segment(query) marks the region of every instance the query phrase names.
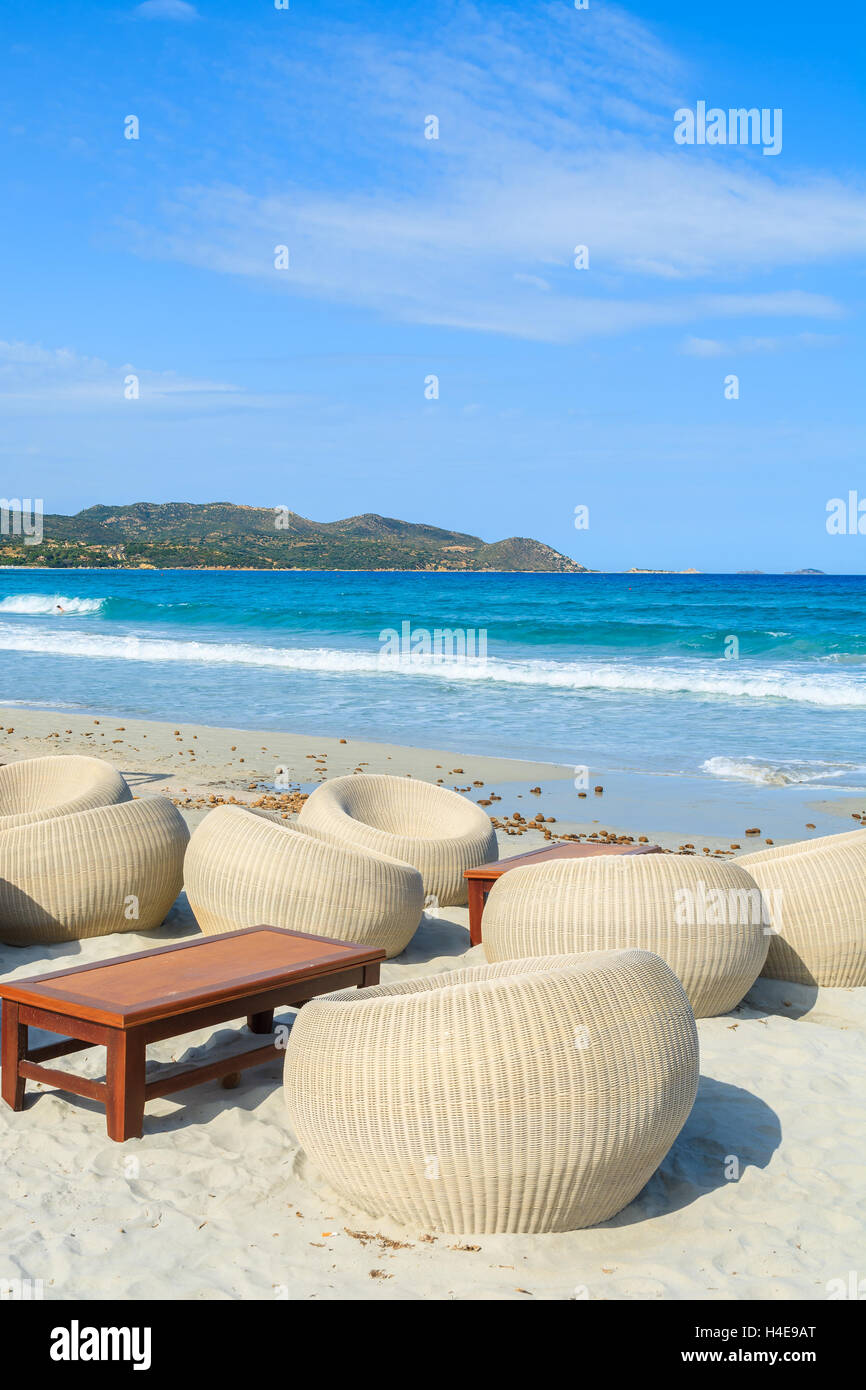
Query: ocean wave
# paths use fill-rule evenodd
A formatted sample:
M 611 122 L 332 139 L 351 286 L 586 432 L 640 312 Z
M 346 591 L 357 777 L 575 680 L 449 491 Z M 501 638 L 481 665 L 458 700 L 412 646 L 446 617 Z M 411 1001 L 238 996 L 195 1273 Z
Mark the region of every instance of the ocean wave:
M 560 662 L 541 660 L 426 658 L 388 659 L 378 649 L 365 651 L 324 648 L 281 648 L 244 643 L 208 642 L 52 630 L 0 623 L 0 650 L 39 653 L 85 659 L 102 659 L 162 663 L 170 662 L 267 668 L 326 674 L 431 679 L 450 683 L 466 681 L 587 692 L 599 691 L 752 700 L 776 699 L 827 707 L 866 707 L 866 681 L 826 673 L 796 674 L 777 668 L 744 670 L 743 663 L 728 662 L 660 665 L 629 663 Z
M 0 613 L 8 613 L 29 616 L 48 615 L 52 616 L 65 615 L 80 615 L 100 612 L 106 600 L 99 598 L 92 599 L 58 594 L 24 593 L 8 596 L 0 600 Z
M 799 785 L 822 782 L 857 772 L 865 772 L 866 768 L 859 765 L 811 761 L 780 760 L 773 763 L 750 757 L 733 758 L 722 756 L 714 756 L 701 763 L 701 770 L 722 779 L 744 781 L 757 785 L 774 786 Z

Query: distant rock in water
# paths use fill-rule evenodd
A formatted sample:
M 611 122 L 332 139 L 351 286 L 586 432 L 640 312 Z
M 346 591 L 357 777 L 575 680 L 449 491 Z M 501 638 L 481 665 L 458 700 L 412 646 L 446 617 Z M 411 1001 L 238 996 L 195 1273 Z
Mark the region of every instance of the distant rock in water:
M 224 503 L 140 503 L 123 506 L 94 505 L 73 516 L 47 515 L 43 518 L 43 541 L 39 546 L 24 545 L 21 536 L 0 534 L 0 558 L 3 562 L 36 567 L 61 567 L 234 569 L 486 571 L 588 572 L 586 568 L 537 540 L 517 536 L 489 544 L 476 536 L 368 513 L 326 524 L 312 521 L 284 507 L 263 508 Z
M 807 568 L 784 572 L 788 575 L 803 575 L 810 576 L 825 575 L 824 571 L 817 569 Z

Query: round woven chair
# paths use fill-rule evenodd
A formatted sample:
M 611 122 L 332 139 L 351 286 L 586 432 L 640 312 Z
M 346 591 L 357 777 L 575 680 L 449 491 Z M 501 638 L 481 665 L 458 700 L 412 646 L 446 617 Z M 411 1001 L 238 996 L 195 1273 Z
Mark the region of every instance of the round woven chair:
M 342 940 L 361 942 L 384 950 L 389 957 L 401 953 L 419 927 L 425 898 L 420 874 L 409 865 L 352 845 L 336 845 L 299 831 L 266 814 L 235 806 L 222 806 L 210 812 L 192 834 L 184 868 L 187 895 L 198 924 L 207 935 L 265 923 Z
M 643 951 L 619 951 L 476 967 L 316 998 L 303 1006 L 292 1029 L 285 1060 L 284 1091 L 294 1133 L 314 1166 L 349 1207 L 421 1230 L 473 1233 L 562 1231 L 597 1224 L 615 1215 L 639 1193 L 673 1144 L 691 1109 L 698 1082 L 698 1045 L 693 1015 L 680 984 L 659 958 Z
M 95 757 L 72 755 L 57 755 L 23 760 L 0 767 L 0 831 L 11 827 L 47 820 L 100 806 L 118 804 L 132 799 L 132 794 L 123 777 L 108 763 Z
M 489 818 L 482 809 L 456 792 L 419 780 L 370 773 L 333 779 L 316 788 L 302 807 L 298 822 L 303 830 L 343 846 L 374 850 L 415 866 L 422 875 L 425 893 L 433 897 L 440 906 L 466 904 L 468 892 L 463 870 L 498 859 L 497 839 Z
M 16 945 L 63 942 L 127 931 L 145 931 L 161 924 L 182 887 L 183 854 L 189 837 L 181 812 L 165 797 L 134 799 L 122 777 L 97 759 L 59 756 L 0 767 L 0 941 Z M 84 774 L 76 792 L 76 776 Z M 31 794 L 36 805 L 26 804 Z M 55 765 L 36 768 L 33 763 Z
M 854 987 L 866 985 L 866 832 L 856 831 L 751 854 L 737 859 L 759 883 L 767 903 L 773 928 L 763 976 L 802 984 L 829 987 Z
M 765 848 L 738 856 L 736 862 L 740 864 L 752 864 L 765 863 L 798 854 L 836 848 L 843 846 L 854 846 L 866 851 L 866 828 L 859 828 L 855 830 Z
M 501 875 L 489 894 L 482 921 L 484 951 L 489 961 L 553 954 L 634 947 L 658 953 L 680 979 L 697 1017 L 723 1014 L 737 1005 L 755 981 L 766 959 L 770 930 L 759 888 L 751 876 L 736 865 L 670 855 L 638 855 L 565 860 L 513 869 Z

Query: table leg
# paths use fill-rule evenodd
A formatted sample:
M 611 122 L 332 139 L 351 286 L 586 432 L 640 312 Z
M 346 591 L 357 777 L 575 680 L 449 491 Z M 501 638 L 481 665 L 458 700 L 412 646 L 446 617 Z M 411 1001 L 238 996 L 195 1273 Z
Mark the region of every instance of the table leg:
M 260 1035 L 273 1033 L 274 1009 L 247 1016 L 247 1026 L 252 1033 Z M 241 1071 L 226 1074 L 221 1080 L 221 1085 L 226 1089 L 235 1089 L 241 1082 Z
M 19 1023 L 19 1004 L 7 1001 L 2 1004 L 2 1097 L 13 1110 L 18 1111 L 23 1110 L 26 1079 L 19 1074 L 19 1063 L 27 1048 L 27 1026 Z
M 482 939 L 481 921 L 486 897 L 485 884 L 483 880 L 475 879 L 468 879 L 468 898 L 469 920 L 470 942 L 472 946 L 480 944 Z
M 145 1098 L 145 1060 L 146 1048 L 144 1038 L 136 1030 L 112 1029 L 107 1044 L 107 1100 L 106 1107 L 107 1131 L 110 1138 L 118 1142 L 142 1136 Z

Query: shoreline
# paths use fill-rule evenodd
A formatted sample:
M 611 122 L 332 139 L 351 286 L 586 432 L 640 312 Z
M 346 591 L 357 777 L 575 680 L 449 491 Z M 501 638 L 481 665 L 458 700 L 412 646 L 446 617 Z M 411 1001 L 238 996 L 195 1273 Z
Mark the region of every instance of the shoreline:
M 88 754 L 106 759 L 121 771 L 136 794 L 155 792 L 172 797 L 194 828 L 207 809 L 231 798 L 249 804 L 273 792 L 276 780 L 284 793 L 287 818 L 293 818 L 304 795 L 325 779 L 362 772 L 417 777 L 463 793 L 484 806 L 497 829 L 502 857 L 525 852 L 568 837 L 646 837 L 673 852 L 688 843 L 695 853 L 733 854 L 730 837 L 706 834 L 692 840 L 689 825 L 671 829 L 652 825 L 652 814 L 633 826 L 606 814 L 605 794 L 588 790 L 583 801 L 573 786 L 573 769 L 555 764 L 347 738 L 131 718 L 108 713 L 84 714 L 62 710 L 0 705 L 0 762 L 60 753 Z M 522 826 L 516 817 L 531 818 L 542 814 L 547 832 Z M 679 777 L 655 779 L 677 785 Z M 743 852 L 758 845 L 742 841 Z
M 416 575 L 457 573 L 466 576 L 471 574 L 524 575 L 541 574 L 545 575 L 614 576 L 636 578 L 661 575 L 666 577 L 783 578 L 859 578 L 864 574 L 805 570 L 785 571 L 704 571 L 690 567 L 682 570 L 650 569 L 605 570 L 583 567 L 574 570 L 542 569 L 529 570 L 480 568 L 468 569 L 441 567 L 406 569 L 399 568 L 331 569 L 320 567 L 184 566 L 173 567 L 116 565 L 110 566 L 60 566 L 0 564 L 0 571 L 23 573 L 95 573 L 140 572 L 163 573 L 281 573 L 373 574 L 378 573 Z
M 593 770 L 583 797 L 574 785 L 574 768 L 549 762 L 380 742 L 359 738 L 137 718 L 94 709 L 83 714 L 60 708 L 0 704 L 0 762 L 59 753 L 83 753 L 105 758 L 124 774 L 135 792 L 169 794 L 194 826 L 206 809 L 232 797 L 247 804 L 273 791 L 276 780 L 286 794 L 285 809 L 293 817 L 305 795 L 324 779 L 364 772 L 417 777 L 461 792 L 484 806 L 499 834 L 501 855 L 518 854 L 568 837 L 646 837 L 666 850 L 735 857 L 739 853 L 853 827 L 855 810 L 866 813 L 865 798 L 842 789 L 835 798 L 816 788 L 735 786 L 688 774 Z M 547 834 L 519 823 L 541 814 Z M 794 805 L 783 812 L 777 793 L 791 797 Z M 761 835 L 744 835 L 754 825 Z

